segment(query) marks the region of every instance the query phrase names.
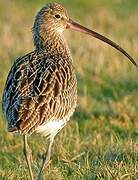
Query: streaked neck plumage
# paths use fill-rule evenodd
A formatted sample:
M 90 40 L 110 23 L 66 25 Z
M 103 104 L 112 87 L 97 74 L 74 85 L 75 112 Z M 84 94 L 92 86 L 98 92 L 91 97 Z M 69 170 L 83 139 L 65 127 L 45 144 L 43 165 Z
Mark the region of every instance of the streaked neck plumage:
M 36 49 L 38 52 L 42 51 L 50 53 L 52 55 L 60 55 L 62 57 L 66 56 L 67 58 L 67 56 L 72 60 L 71 56 L 70 51 L 66 42 L 64 38 L 63 33 L 59 31 L 59 32 L 53 29 L 47 29 L 45 32 L 43 29 L 38 32 L 37 29 L 34 29 L 33 32 L 34 46 L 35 44 Z

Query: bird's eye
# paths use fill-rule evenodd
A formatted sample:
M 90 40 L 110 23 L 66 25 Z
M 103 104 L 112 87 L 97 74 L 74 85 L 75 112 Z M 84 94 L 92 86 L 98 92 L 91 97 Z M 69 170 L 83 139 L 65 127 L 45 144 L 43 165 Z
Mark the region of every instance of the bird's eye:
M 58 19 L 60 19 L 60 16 L 61 15 L 57 14 L 54 16 Z

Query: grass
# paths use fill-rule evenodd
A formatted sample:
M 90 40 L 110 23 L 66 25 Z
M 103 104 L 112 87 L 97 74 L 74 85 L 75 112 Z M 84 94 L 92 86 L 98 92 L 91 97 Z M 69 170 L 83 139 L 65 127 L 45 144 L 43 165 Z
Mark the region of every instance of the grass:
M 117 52 L 108 46 L 94 39 L 82 34 L 68 31 L 65 34 L 71 49 L 78 80 L 78 106 L 72 119 L 68 124 L 59 134 L 56 138 L 53 148 L 53 155 L 50 165 L 45 171 L 45 179 L 55 180 L 85 180 L 91 180 L 104 179 L 110 180 L 114 179 L 121 180 L 134 180 L 138 179 L 138 100 L 138 72 L 136 68 Z M 138 7 L 137 0 L 130 1 L 128 0 L 79 1 L 77 0 L 68 2 L 63 0 L 59 1 L 65 5 L 74 19 L 91 28 L 109 37 L 120 44 L 133 56 L 138 60 L 138 30 L 137 32 Z M 26 53 L 33 49 L 31 30 L 32 25 L 36 11 L 45 3 L 41 0 L 31 1 L 24 0 L 20 1 L 15 0 L 11 1 L 5 0 L 0 4 L 0 37 L 1 41 L 0 48 L 0 95 L 2 98 L 2 93 L 7 74 L 13 62 L 17 57 Z M 1 110 L 0 115 L 0 179 L 6 180 L 19 179 L 29 179 L 27 167 L 22 151 L 22 139 L 20 135 L 6 132 L 6 123 Z M 34 162 L 33 168 L 35 175 L 38 171 L 42 154 L 47 146 L 47 142 L 45 138 L 32 135 L 29 139 L 29 143 L 33 150 Z

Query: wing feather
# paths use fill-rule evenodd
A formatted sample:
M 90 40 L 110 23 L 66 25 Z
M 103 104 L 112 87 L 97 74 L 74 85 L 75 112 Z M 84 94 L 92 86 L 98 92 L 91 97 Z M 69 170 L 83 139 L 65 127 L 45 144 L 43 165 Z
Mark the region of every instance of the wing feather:
M 49 120 L 56 119 L 63 119 L 70 110 L 76 99 L 72 100 L 71 96 L 76 97 L 76 82 L 75 72 L 73 77 L 71 74 L 74 70 L 72 64 L 64 63 L 62 62 L 60 65 L 60 61 L 54 62 L 54 60 L 49 58 L 49 56 L 40 56 L 34 52 L 31 53 L 23 57 L 16 60 L 14 64 L 9 73 L 6 84 L 3 96 L 3 110 L 5 113 L 8 121 L 9 131 L 19 130 L 22 134 L 30 133 L 34 132 L 37 127 L 42 124 Z

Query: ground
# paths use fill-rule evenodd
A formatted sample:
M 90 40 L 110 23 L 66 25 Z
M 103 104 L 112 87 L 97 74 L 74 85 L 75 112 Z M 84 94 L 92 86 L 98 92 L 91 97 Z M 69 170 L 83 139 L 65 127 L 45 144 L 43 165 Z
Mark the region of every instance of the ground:
M 138 179 L 138 100 L 138 70 L 123 56 L 115 50 L 101 42 L 85 35 L 67 30 L 65 35 L 70 47 L 74 61 L 74 65 L 76 69 L 78 84 L 78 105 L 75 113 L 66 127 L 57 135 L 53 148 L 52 159 L 49 165 L 45 171 L 45 179 L 56 180 L 92 180 L 103 179 L 134 180 Z M 72 18 L 84 25 L 105 35 L 121 45 L 124 48 L 138 61 L 138 30 L 137 26 L 138 12 L 138 5 L 137 0 L 116 0 L 84 1 L 72 0 L 68 2 L 63 0 L 57 2 L 64 4 Z M 24 0 L 20 1 L 16 0 L 5 0 L 0 3 L 0 37 L 1 41 L 0 46 L 0 95 L 2 98 L 2 93 L 7 74 L 12 64 L 17 57 L 29 52 L 33 49 L 31 28 L 33 24 L 35 13 L 48 1 L 36 0 L 37 1 L 29 0 L 31 1 Z M 27 167 L 22 150 L 22 137 L 18 134 L 14 134 L 6 132 L 6 122 L 1 109 L 0 116 L 0 179 L 21 179 L 25 180 L 29 178 Z M 29 138 L 29 144 L 33 152 L 34 161 L 33 170 L 36 177 L 41 161 L 41 155 L 45 150 L 47 146 L 47 142 L 45 138 L 34 135 Z

